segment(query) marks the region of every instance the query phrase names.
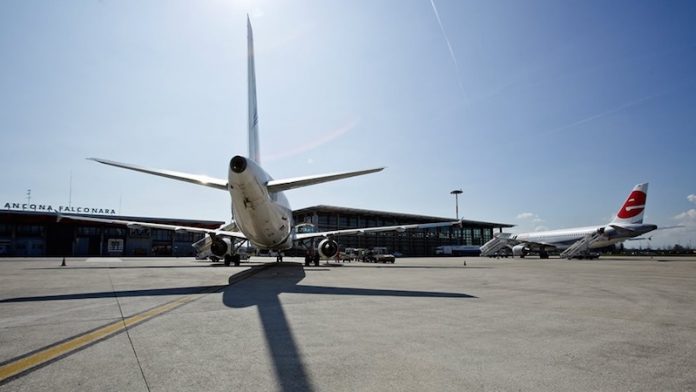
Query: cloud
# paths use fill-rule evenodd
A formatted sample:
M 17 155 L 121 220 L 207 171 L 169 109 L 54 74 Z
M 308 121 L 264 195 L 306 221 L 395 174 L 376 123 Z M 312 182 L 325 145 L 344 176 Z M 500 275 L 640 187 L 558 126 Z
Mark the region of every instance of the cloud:
M 696 204 L 696 194 L 691 194 L 687 196 L 687 199 L 688 201 Z
M 536 216 L 536 214 L 529 212 L 523 212 L 517 215 L 517 219 L 528 219 L 532 218 Z
M 536 232 L 549 230 L 548 227 L 542 225 L 540 226 L 535 227 L 534 231 Z
M 541 223 L 545 221 L 536 214 L 531 212 L 522 212 L 516 216 L 517 219 L 522 220 L 531 220 L 531 222 L 536 223 Z
M 677 220 L 681 224 L 687 226 L 696 226 L 696 209 L 691 209 L 689 210 L 681 213 L 673 217 L 673 219 Z

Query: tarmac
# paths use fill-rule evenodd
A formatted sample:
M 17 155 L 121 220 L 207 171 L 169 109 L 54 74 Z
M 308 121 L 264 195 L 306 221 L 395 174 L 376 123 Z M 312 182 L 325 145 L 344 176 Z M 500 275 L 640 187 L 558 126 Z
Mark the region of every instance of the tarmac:
M 224 390 L 283 391 L 465 391 L 695 391 L 696 381 L 696 258 L 602 258 L 590 261 L 466 258 L 397 259 L 394 265 L 351 263 L 303 267 L 298 258 L 278 265 L 270 259 L 255 258 L 239 267 L 227 267 L 183 258 L 66 259 L 67 266 L 61 267 L 61 259 L 0 259 L 0 391 L 220 391 Z

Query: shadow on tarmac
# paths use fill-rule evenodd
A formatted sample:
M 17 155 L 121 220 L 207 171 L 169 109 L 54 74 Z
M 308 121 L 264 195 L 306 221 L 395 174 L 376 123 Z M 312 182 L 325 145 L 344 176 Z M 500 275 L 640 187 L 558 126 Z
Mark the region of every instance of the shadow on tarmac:
M 24 297 L 12 298 L 0 300 L 0 303 L 27 302 L 55 301 L 66 300 L 93 299 L 97 298 L 130 297 L 157 296 L 186 295 L 200 293 L 208 290 L 223 289 L 226 285 L 197 286 L 172 288 L 145 289 L 141 290 L 112 291 L 83 293 L 55 295 Z
M 395 265 L 391 265 L 383 264 L 385 265 L 373 264 L 359 264 L 355 265 L 343 265 L 343 267 L 348 268 L 382 268 L 409 269 L 492 269 L 495 267 L 489 266 L 467 266 L 463 265 L 459 266 L 415 266 Z
M 236 274 L 229 278 L 229 285 L 217 285 L 118 291 L 111 291 L 13 298 L 0 300 L 0 303 L 29 302 L 91 299 L 98 298 L 183 295 L 222 290 L 222 302 L 228 307 L 235 308 L 257 306 L 262 325 L 264 336 L 270 351 L 276 376 L 282 391 L 313 391 L 312 386 L 278 295 L 285 293 L 368 296 L 435 298 L 478 298 L 471 295 L 459 293 L 371 289 L 297 285 L 306 276 L 302 264 L 296 263 L 276 264 L 244 281 L 238 282 Z M 325 271 L 328 269 L 308 269 L 308 271 Z
M 227 287 L 223 293 L 223 302 L 226 306 L 234 308 L 243 308 L 257 305 L 262 325 L 264 336 L 271 353 L 274 369 L 282 391 L 313 391 L 312 386 L 280 300 L 279 295 L 284 293 L 367 296 L 416 297 L 429 298 L 478 298 L 472 295 L 456 293 L 348 288 L 297 285 L 305 276 L 305 272 L 301 264 L 291 263 L 282 263 L 274 266 L 252 277 L 249 281 Z M 260 280 L 265 284 L 255 284 Z
M 48 267 L 42 267 L 26 268 L 23 270 L 69 270 L 73 269 L 77 270 L 86 269 L 84 270 L 95 269 L 95 270 L 102 269 L 184 269 L 207 268 L 223 267 L 228 268 L 233 268 L 235 267 L 226 266 L 221 263 L 208 263 L 206 264 L 197 265 L 189 266 L 191 265 L 183 266 L 110 266 L 88 266 L 74 267 L 70 266 Z

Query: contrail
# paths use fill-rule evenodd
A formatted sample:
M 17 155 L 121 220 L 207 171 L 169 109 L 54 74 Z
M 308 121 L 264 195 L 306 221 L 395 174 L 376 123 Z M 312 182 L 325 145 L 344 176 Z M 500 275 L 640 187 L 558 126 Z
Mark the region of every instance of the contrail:
M 572 123 L 550 130 L 544 133 L 551 134 L 556 133 L 582 124 L 587 123 L 606 116 L 619 112 L 626 109 L 640 104 L 644 102 L 657 97 L 665 94 L 656 94 L 649 96 L 643 97 L 639 99 L 625 103 L 617 107 L 611 109 L 588 117 Z
M 434 12 L 437 21 L 440 28 L 445 41 L 449 50 L 449 52 L 455 66 L 456 75 L 459 86 L 463 92 L 464 90 L 460 75 L 458 62 L 450 42 L 446 33 L 435 4 L 434 0 L 430 0 L 432 8 Z
M 694 80 L 690 80 L 683 84 L 669 88 L 660 92 L 642 97 L 625 103 L 611 109 L 605 111 L 585 118 L 550 130 L 542 133 L 543 134 L 552 134 L 560 132 L 576 126 L 590 122 L 606 116 L 611 115 L 624 110 L 641 104 L 647 101 L 655 99 L 669 94 L 681 89 L 690 87 Z
M 269 154 L 265 159 L 269 162 L 298 155 L 305 152 L 315 149 L 338 138 L 344 134 L 350 131 L 357 126 L 361 119 L 356 117 L 352 119 L 347 123 L 339 127 L 329 131 L 312 141 L 303 145 L 284 149 L 283 151 Z

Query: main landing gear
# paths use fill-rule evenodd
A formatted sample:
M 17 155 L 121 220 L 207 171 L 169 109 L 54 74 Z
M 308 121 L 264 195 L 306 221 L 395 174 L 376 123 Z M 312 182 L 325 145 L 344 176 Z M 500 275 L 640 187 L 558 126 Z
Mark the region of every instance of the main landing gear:
M 313 254 L 315 255 L 307 254 L 305 256 L 305 266 L 310 266 L 312 262 L 313 262 L 315 266 L 319 266 L 320 258 L 319 254 L 317 253 Z
M 283 262 L 283 255 L 282 253 L 278 253 L 276 256 L 276 262 L 278 263 Z
M 224 262 L 225 266 L 230 266 L 230 264 L 234 264 L 235 266 L 239 266 L 241 263 L 241 257 L 239 254 L 229 255 L 229 254 L 224 256 Z

